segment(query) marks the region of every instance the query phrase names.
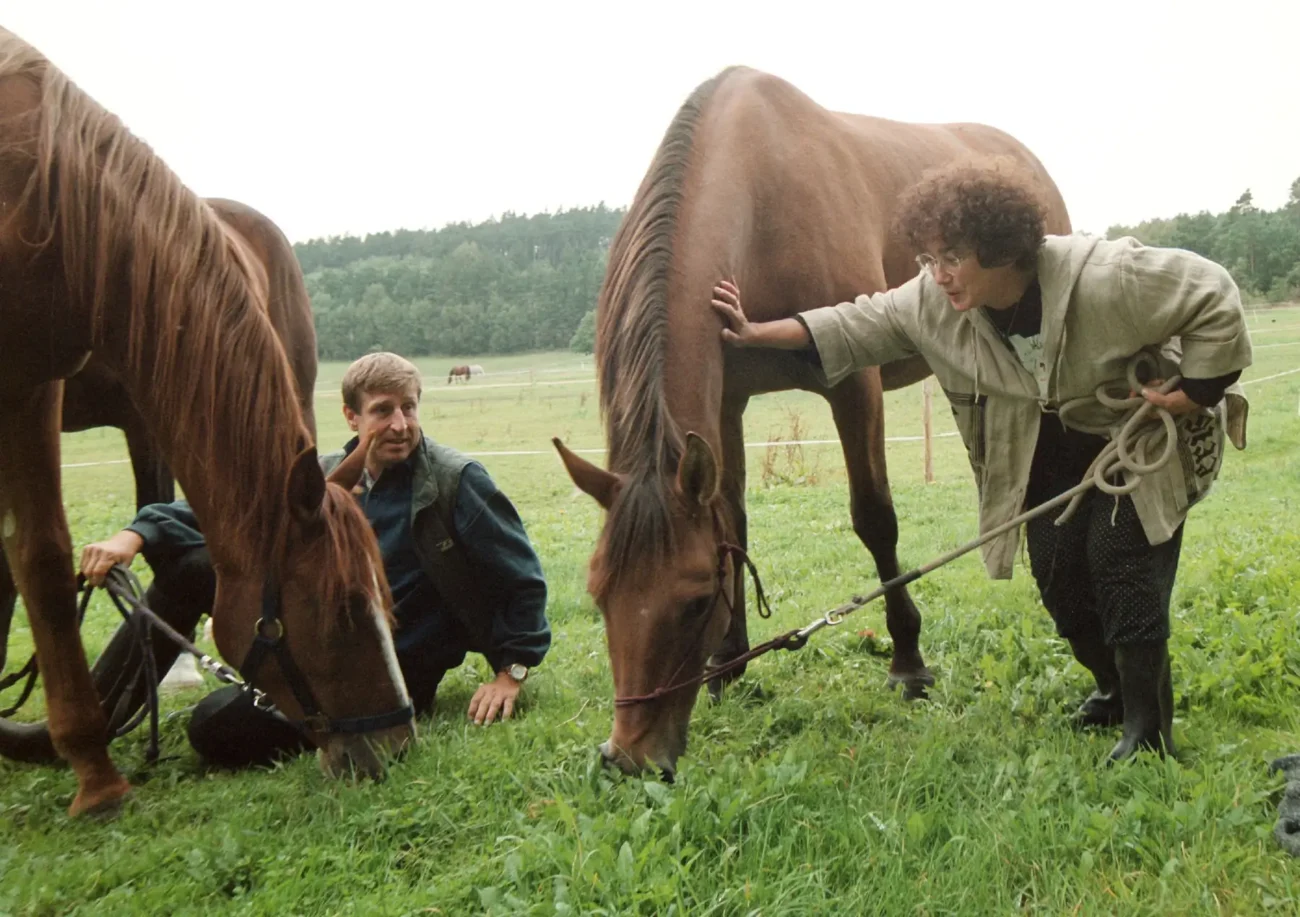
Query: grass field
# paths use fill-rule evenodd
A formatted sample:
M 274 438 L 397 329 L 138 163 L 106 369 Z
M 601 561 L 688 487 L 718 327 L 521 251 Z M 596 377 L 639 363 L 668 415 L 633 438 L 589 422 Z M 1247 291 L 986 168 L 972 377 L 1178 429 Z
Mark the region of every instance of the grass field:
M 938 679 L 929 702 L 908 705 L 884 687 L 887 660 L 866 628 L 885 634 L 880 607 L 867 608 L 799 653 L 769 656 L 752 665 L 744 683 L 762 685 L 765 701 L 736 689 L 720 704 L 699 703 L 676 785 L 616 777 L 598 767 L 595 746 L 607 736 L 613 707 L 601 621 L 584 589 L 585 567 L 601 521 L 592 500 L 575 492 L 548 442 L 554 434 L 580 450 L 603 444 L 590 360 L 565 353 L 427 360 L 422 422 L 431 436 L 478 455 L 519 508 L 549 576 L 554 649 L 526 685 L 518 719 L 483 729 L 466 724 L 464 711 L 487 666 L 478 658 L 447 678 L 417 746 L 382 784 L 327 782 L 307 757 L 274 770 L 233 775 L 203 770 L 184 739 L 185 710 L 202 692 L 169 699 L 163 763 L 142 773 L 143 734 L 116 742 L 113 755 L 137 785 L 121 816 L 106 824 L 65 818 L 75 783 L 67 769 L 0 764 L 0 914 L 246 913 L 251 914 L 1292 914 L 1300 911 L 1300 865 L 1278 852 L 1270 835 L 1282 781 L 1265 770 L 1273 755 L 1300 749 L 1300 415 L 1300 374 L 1267 378 L 1300 367 L 1300 309 L 1254 314 L 1256 363 L 1244 377 L 1252 404 L 1249 449 L 1231 453 L 1214 492 L 1189 520 L 1175 601 L 1173 646 L 1179 762 L 1146 756 L 1121 768 L 1099 768 L 1116 735 L 1074 733 L 1066 719 L 1091 682 L 1054 634 L 1025 569 L 1009 583 L 990 582 L 972 554 L 922 580 L 912 590 L 925 619 L 921 645 Z M 750 544 L 776 611 L 750 627 L 755 639 L 797 625 L 874 583 L 874 571 L 849 525 L 846 486 L 838 445 L 757 446 L 749 451 Z M 935 484 L 923 483 L 920 442 L 892 441 L 888 457 L 907 568 L 975 535 L 975 492 L 959 439 L 935 439 Z M 131 518 L 134 492 L 120 433 L 102 429 L 65 437 L 65 496 L 77 544 L 108 536 Z M 748 441 L 835 439 L 828 409 L 813 396 L 790 392 L 755 400 L 747 416 Z M 323 364 L 316 394 L 323 449 L 345 440 L 337 390 L 343 365 Z M 921 395 L 919 385 L 887 396 L 887 435 L 919 436 Z M 88 651 L 97 654 L 116 619 L 98 596 L 85 626 Z M 445 372 L 456 362 L 481 362 L 489 375 L 448 387 Z M 9 643 L 12 668 L 31 646 L 21 611 Z M 953 431 L 942 397 L 935 402 L 935 434 Z

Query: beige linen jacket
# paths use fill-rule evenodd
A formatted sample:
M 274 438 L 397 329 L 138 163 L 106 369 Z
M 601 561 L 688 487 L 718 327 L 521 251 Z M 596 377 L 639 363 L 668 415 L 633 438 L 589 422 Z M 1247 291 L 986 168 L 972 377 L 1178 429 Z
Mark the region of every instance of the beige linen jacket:
M 975 476 L 980 500 L 980 532 L 989 531 L 1022 511 L 1042 413 L 1124 377 L 1128 360 L 1141 349 L 1158 356 L 1162 374 L 1208 379 L 1250 366 L 1252 348 L 1237 287 L 1225 268 L 1185 250 L 1148 247 L 1129 237 L 1111 241 L 1083 234 L 1048 237 L 1039 252 L 1037 269 L 1042 292 L 1043 351 L 1034 372 L 1027 371 L 980 308 L 958 313 L 927 270 L 893 290 L 801 313 L 812 336 L 827 384 L 834 385 L 856 370 L 921 353 L 948 397 Z M 1179 417 L 1177 458 L 1142 480 L 1132 498 L 1150 544 L 1166 542 L 1219 475 L 1226 439 L 1243 449 L 1248 405 L 1239 385 L 1234 385 L 1215 408 Z M 983 560 L 992 578 L 1010 579 L 1020 534 L 1014 529 L 983 546 Z M 1097 405 L 1079 414 L 1077 423 L 1105 427 L 1114 435 L 1122 414 Z

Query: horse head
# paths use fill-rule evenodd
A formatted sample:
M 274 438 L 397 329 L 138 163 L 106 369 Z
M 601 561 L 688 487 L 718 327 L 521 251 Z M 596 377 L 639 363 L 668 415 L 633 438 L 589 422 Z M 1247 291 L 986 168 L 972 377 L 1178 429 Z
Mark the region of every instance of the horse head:
M 353 497 L 338 485 L 326 482 L 313 447 L 303 451 L 291 470 L 285 493 L 288 522 L 278 565 L 268 570 L 229 568 L 217 562 L 217 593 L 212 614 L 215 640 L 225 659 L 243 663 L 246 674 L 290 719 L 304 721 L 317 748 L 322 769 L 330 777 L 356 772 L 375 777 L 383 776 L 386 759 L 403 751 L 416 735 L 407 692 L 392 641 L 391 599 L 374 535 Z M 285 641 L 288 659 L 269 651 L 255 672 L 246 671 L 259 634 Z M 279 627 L 266 625 L 265 607 L 278 599 Z
M 639 479 L 601 469 L 568 450 L 557 438 L 553 441 L 573 482 L 607 510 L 606 521 L 589 565 L 588 589 L 604 618 L 616 701 L 612 733 L 600 749 L 603 760 L 631 774 L 653 766 L 671 781 L 678 759 L 686 749 L 688 726 L 706 661 L 722 641 L 731 621 L 735 571 L 722 546 L 727 542 L 726 522 L 720 508 L 720 468 L 713 448 L 698 434 L 688 433 L 674 473 Z

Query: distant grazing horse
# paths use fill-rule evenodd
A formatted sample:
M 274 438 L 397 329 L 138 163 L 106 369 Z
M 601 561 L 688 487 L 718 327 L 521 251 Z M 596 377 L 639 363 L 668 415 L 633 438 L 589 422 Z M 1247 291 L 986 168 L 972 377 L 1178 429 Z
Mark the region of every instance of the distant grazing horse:
M 468 365 L 458 365 L 451 368 L 446 382 L 450 384 L 454 381 L 465 382 L 469 382 L 471 374 L 471 367 Z
M 53 745 L 75 772 L 79 788 L 69 814 L 114 808 L 130 788 L 108 757 L 105 719 L 86 663 L 77 623 L 71 545 L 60 493 L 59 442 L 63 382 L 84 367 L 92 351 L 117 373 L 202 523 L 218 579 L 213 614 L 217 646 L 235 664 L 248 657 L 260 611 L 277 617 L 281 626 L 262 629 L 268 639 L 278 635 L 301 677 L 294 679 L 276 656 L 259 667 L 256 680 L 288 716 L 302 718 L 301 695 L 324 715 L 308 724 L 327 772 L 380 772 L 379 752 L 402 748 L 414 735 L 405 688 L 393 651 L 387 586 L 373 533 L 350 493 L 324 481 L 284 350 L 267 317 L 268 277 L 247 242 L 179 181 L 158 157 L 31 46 L 0 29 L 0 365 L 0 535 L 28 613 L 42 675 Z M 0 752 L 18 725 L 0 722 Z
M 484 375 L 485 371 L 481 365 L 477 364 L 469 365 L 470 377 Z
M 589 568 L 588 586 L 605 618 L 616 704 L 612 734 L 601 750 L 607 760 L 633 773 L 649 763 L 670 776 L 683 749 L 697 690 L 683 688 L 644 702 L 635 699 L 700 675 L 712 652 L 718 662 L 736 658 L 748 646 L 740 565 L 721 546 L 746 543 L 743 412 L 751 395 L 795 388 L 818 392 L 829 402 L 846 459 L 853 529 L 872 555 L 881 580 L 897 576 L 897 522 L 886 477 L 882 391 L 917 382 L 930 371 L 920 358 L 861 371 L 830 390 L 821 387 L 806 353 L 723 348 L 710 299 L 715 281 L 730 276 L 740 285 L 750 320 L 766 321 L 900 285 L 918 272 L 912 253 L 889 231 L 897 197 L 927 169 L 971 153 L 1012 155 L 1034 171 L 1050 198 L 1049 233 L 1070 231 L 1061 196 L 1038 160 L 1016 140 L 992 128 L 975 124 L 917 125 L 825 110 L 784 80 L 753 70 L 734 67 L 698 87 L 675 116 L 612 244 L 597 309 L 596 357 L 608 448 L 608 471 L 586 461 L 555 441 L 572 480 L 609 511 Z M 904 588 L 886 596 L 886 621 L 895 645 L 889 679 L 917 697 L 932 680 L 919 649 L 920 616 Z
M 207 199 L 207 203 L 230 231 L 238 235 L 266 272 L 268 280 L 268 317 L 288 356 L 293 371 L 299 403 L 308 430 L 315 439 L 313 396 L 317 371 L 316 337 L 309 299 L 301 271 L 290 243 L 272 221 L 251 207 L 231 200 Z M 123 430 L 134 474 L 137 508 L 174 499 L 174 481 L 142 416 L 131 400 L 119 372 L 94 352 L 83 369 L 63 383 L 62 430 L 70 433 L 107 425 Z M 4 554 L 0 549 L 0 672 L 4 669 L 7 642 L 17 594 Z M 170 657 L 170 643 L 159 652 Z M 42 737 L 42 746 L 49 747 L 48 737 Z

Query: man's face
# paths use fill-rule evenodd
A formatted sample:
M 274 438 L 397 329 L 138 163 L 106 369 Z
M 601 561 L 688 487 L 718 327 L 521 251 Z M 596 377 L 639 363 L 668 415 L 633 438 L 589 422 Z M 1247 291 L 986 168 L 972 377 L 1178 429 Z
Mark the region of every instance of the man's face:
M 350 427 L 364 440 L 372 430 L 375 438 L 370 454 L 382 468 L 400 463 L 408 458 L 420 440 L 421 434 L 418 418 L 418 397 L 413 386 L 405 391 L 364 393 L 361 398 L 361 410 L 355 412 L 345 404 L 344 412 Z

